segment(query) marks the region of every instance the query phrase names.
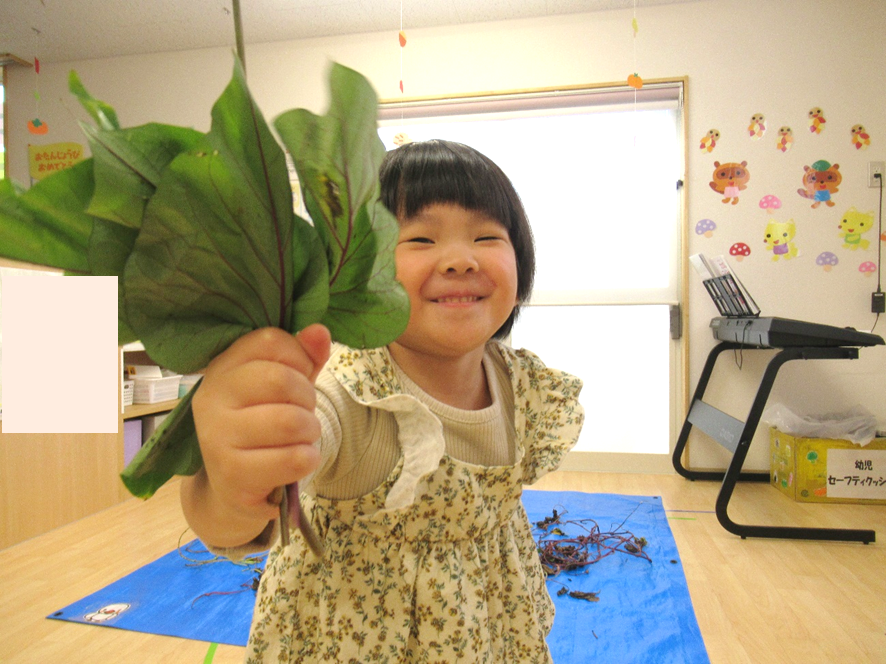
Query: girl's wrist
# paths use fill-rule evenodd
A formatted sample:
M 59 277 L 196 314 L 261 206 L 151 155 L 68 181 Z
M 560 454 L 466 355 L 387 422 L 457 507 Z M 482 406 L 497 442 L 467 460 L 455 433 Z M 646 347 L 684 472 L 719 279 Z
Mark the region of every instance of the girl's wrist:
M 181 502 L 184 515 L 191 528 L 204 543 L 219 548 L 235 548 L 253 541 L 267 529 L 269 522 L 273 521 L 274 515 L 253 516 L 229 507 L 214 490 L 203 467 L 194 475 L 183 479 L 181 487 Z

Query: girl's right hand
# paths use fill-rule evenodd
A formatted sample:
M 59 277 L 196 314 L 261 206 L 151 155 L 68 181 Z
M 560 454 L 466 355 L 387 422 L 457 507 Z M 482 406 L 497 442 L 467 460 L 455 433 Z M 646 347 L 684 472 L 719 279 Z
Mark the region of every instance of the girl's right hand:
M 331 342 L 328 330 L 321 325 L 311 325 L 294 336 L 281 329 L 268 328 L 257 330 L 242 337 L 211 362 L 193 398 L 192 406 L 204 467 L 196 476 L 186 479 L 182 489 L 182 503 L 186 517 L 196 533 L 208 543 L 228 547 L 246 543 L 256 537 L 279 512 L 277 503 L 270 500 L 276 488 L 298 481 L 316 469 L 319 463 L 319 451 L 312 445 L 320 436 L 320 425 L 315 413 L 314 382 L 329 356 Z

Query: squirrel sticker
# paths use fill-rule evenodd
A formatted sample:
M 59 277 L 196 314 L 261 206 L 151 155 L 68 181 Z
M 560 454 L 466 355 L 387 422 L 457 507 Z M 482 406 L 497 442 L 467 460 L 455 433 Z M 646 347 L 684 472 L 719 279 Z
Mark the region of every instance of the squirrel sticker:
M 746 189 L 750 177 L 746 160 L 739 163 L 732 162 L 722 164 L 715 160 L 714 165 L 713 179 L 710 183 L 711 188 L 724 196 L 722 203 L 730 203 L 734 205 L 738 203 L 740 191 Z
M 851 207 L 843 216 L 838 227 L 843 238 L 843 247 L 851 250 L 866 249 L 870 246 L 870 241 L 866 239 L 862 238 L 862 234 L 869 231 L 874 226 L 874 212 L 863 213 L 859 211 L 854 207 Z
M 773 261 L 777 261 L 781 258 L 788 260 L 798 255 L 799 251 L 793 241 L 796 231 L 796 227 L 793 221 L 784 222 L 770 221 L 766 226 L 764 238 L 764 243 L 768 249 L 773 252 Z
M 830 163 L 824 160 L 818 160 L 810 166 L 804 166 L 803 188 L 798 189 L 798 194 L 805 198 L 813 200 L 812 208 L 818 208 L 823 201 L 828 207 L 833 207 L 836 203 L 831 199 L 833 194 L 839 191 L 838 186 L 842 180 L 842 175 L 839 171 L 839 165 Z

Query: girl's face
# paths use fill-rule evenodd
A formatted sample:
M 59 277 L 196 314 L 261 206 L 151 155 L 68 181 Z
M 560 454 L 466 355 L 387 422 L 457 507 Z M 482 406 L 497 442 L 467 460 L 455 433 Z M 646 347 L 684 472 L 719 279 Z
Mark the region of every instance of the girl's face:
M 506 228 L 496 220 L 480 212 L 467 210 L 455 204 L 432 204 L 411 218 L 400 220 L 400 233 L 395 255 L 398 279 L 408 294 L 411 306 L 410 318 L 406 330 L 394 344 L 414 351 L 437 356 L 457 357 L 482 348 L 508 318 L 517 302 L 517 267 L 515 253 Z

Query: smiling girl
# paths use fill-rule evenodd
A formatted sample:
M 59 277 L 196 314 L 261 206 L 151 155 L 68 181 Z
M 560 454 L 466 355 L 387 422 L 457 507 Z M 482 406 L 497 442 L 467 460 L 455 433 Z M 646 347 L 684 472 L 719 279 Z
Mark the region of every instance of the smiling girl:
M 492 161 L 471 148 L 444 140 L 407 144 L 389 153 L 381 169 L 382 200 L 401 222 L 396 254 L 397 277 L 409 296 L 411 311 L 406 332 L 386 348 L 362 350 L 330 346 L 328 331 L 315 324 L 294 337 L 280 330 L 260 330 L 240 339 L 211 364 L 192 404 L 205 469 L 182 484 L 182 506 L 191 526 L 204 542 L 234 558 L 272 546 L 258 594 L 246 662 L 551 662 L 545 639 L 553 622 L 553 609 L 521 499 L 522 487 L 554 469 L 577 440 L 583 419 L 579 379 L 544 366 L 535 355 L 503 345 L 522 304 L 530 297 L 534 272 L 534 252 L 530 228 L 518 196 L 507 177 Z M 326 550 L 319 559 L 297 537 L 285 548 L 277 536 L 274 488 L 301 480 L 305 509 Z

